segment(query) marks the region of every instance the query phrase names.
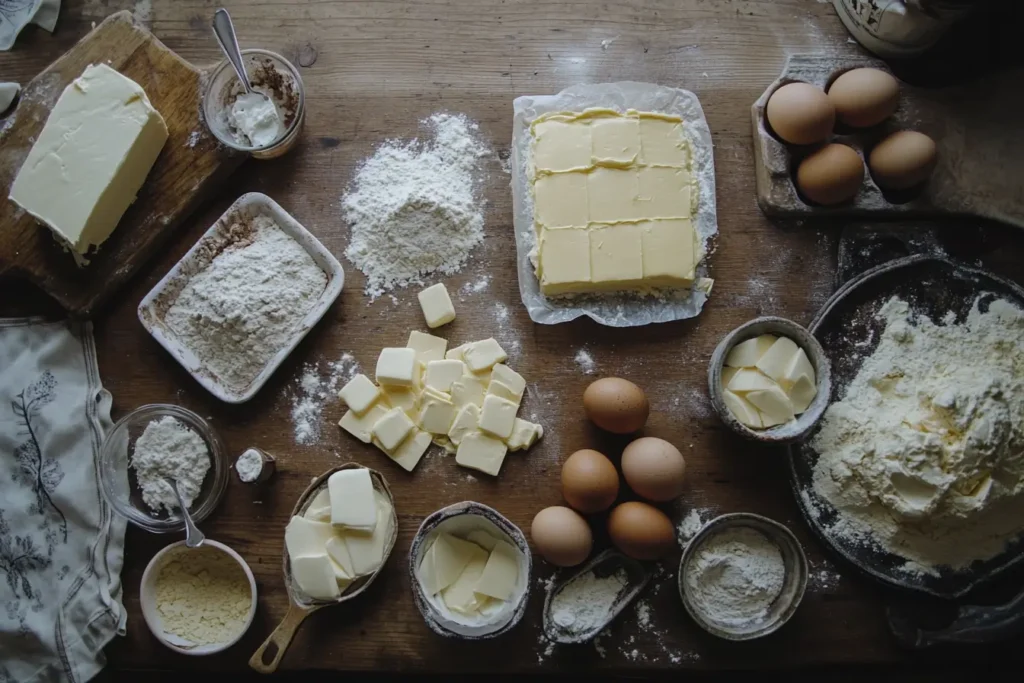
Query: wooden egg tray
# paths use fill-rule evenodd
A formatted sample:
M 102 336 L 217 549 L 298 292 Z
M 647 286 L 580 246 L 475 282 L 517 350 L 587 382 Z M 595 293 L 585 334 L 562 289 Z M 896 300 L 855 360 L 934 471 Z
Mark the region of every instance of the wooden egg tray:
M 766 102 L 777 87 L 799 80 L 825 89 L 842 73 L 861 66 L 889 70 L 882 62 L 866 58 L 842 58 L 807 55 L 790 56 L 781 74 L 752 105 L 752 118 L 758 203 L 765 215 L 782 217 L 966 215 L 996 219 L 1024 228 L 1024 136 L 1019 134 L 1021 113 L 1024 109 L 1024 90 L 1020 89 L 1022 70 L 995 75 L 961 87 L 937 90 L 917 88 L 901 82 L 899 108 L 888 120 L 871 128 L 855 129 L 838 126 L 830 141 L 848 144 L 865 159 L 865 180 L 856 196 L 849 202 L 829 207 L 808 204 L 798 193 L 792 179 L 797 162 L 813 148 L 783 144 L 768 128 L 765 113 Z M 871 147 L 897 130 L 916 130 L 931 136 L 938 145 L 938 163 L 930 179 L 919 189 L 885 194 L 872 179 L 866 163 Z

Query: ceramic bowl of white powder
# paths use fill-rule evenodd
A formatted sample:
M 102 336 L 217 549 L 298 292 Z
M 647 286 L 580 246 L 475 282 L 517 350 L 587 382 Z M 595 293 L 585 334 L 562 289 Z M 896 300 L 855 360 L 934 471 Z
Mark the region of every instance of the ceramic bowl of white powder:
M 808 575 L 808 565 L 802 546 L 790 530 L 774 520 L 751 513 L 731 513 L 712 519 L 690 540 L 683 553 L 678 573 L 679 592 L 685 608 L 692 618 L 709 633 L 733 641 L 751 640 L 773 633 L 783 626 L 795 612 L 805 592 Z
M 163 478 L 170 477 L 176 481 L 194 520 L 200 523 L 216 508 L 226 491 L 230 470 L 222 443 L 210 425 L 198 415 L 176 405 L 152 404 L 140 407 L 120 419 L 109 433 L 100 450 L 99 479 L 104 496 L 115 511 L 140 528 L 156 533 L 184 532 L 185 524 L 179 513 L 176 497 Z

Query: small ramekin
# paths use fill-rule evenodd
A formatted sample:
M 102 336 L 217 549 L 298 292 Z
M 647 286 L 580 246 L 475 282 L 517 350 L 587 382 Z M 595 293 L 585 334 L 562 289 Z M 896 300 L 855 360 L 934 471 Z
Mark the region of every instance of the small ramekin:
M 185 545 L 185 540 L 168 545 L 155 555 L 144 570 L 140 588 L 140 598 L 141 608 L 145 622 L 156 639 L 169 649 L 182 654 L 194 656 L 203 656 L 222 652 L 238 642 L 251 626 L 255 616 L 257 604 L 257 586 L 251 569 L 243 558 L 231 548 L 219 542 L 207 539 L 203 544 L 203 548 L 212 547 L 224 552 L 239 564 L 247 578 L 250 587 L 251 601 L 249 612 L 243 626 L 237 635 L 228 642 L 190 647 L 186 647 L 178 643 L 175 637 L 164 632 L 161 619 L 156 603 L 156 580 L 167 557 L 172 551 Z
M 732 513 L 720 516 L 710 521 L 688 542 L 681 559 L 677 577 L 679 594 L 686 610 L 697 624 L 710 633 L 727 640 L 740 641 L 756 639 L 773 633 L 782 627 L 796 611 L 805 592 L 809 573 L 807 560 L 803 548 L 793 533 L 783 525 L 771 519 L 751 513 Z M 763 534 L 778 546 L 785 568 L 785 576 L 782 590 L 769 609 L 765 618 L 743 626 L 725 624 L 700 611 L 690 597 L 686 583 L 686 571 L 697 549 L 711 537 L 729 529 L 744 527 L 750 528 Z
M 248 153 L 255 159 L 271 159 L 281 156 L 293 148 L 299 137 L 305 118 L 304 86 L 297 68 L 280 54 L 260 49 L 241 50 L 243 61 L 252 84 L 260 91 L 262 86 L 275 91 L 274 100 L 284 117 L 285 130 L 278 138 L 268 145 L 260 147 L 241 144 L 232 135 L 227 118 L 227 110 L 244 89 L 231 65 L 226 59 L 214 68 L 203 96 L 203 112 L 206 125 L 214 136 L 224 145 L 236 150 Z
M 713 352 L 708 369 L 708 389 L 712 404 L 721 419 L 729 429 L 746 438 L 764 443 L 783 444 L 797 441 L 808 435 L 821 419 L 829 403 L 831 391 L 831 374 L 830 363 L 817 339 L 801 325 L 787 319 L 776 317 L 760 317 L 742 325 L 725 336 Z M 741 423 L 724 402 L 721 385 L 725 359 L 733 347 L 742 342 L 764 334 L 788 337 L 804 350 L 815 372 L 817 387 L 817 392 L 808 409 L 791 422 L 762 430 L 755 430 Z
M 409 569 L 414 601 L 429 628 L 441 636 L 465 640 L 480 640 L 494 638 L 507 633 L 519 623 L 525 612 L 532 583 L 532 557 L 526 537 L 516 525 L 492 508 L 476 502 L 466 501 L 448 506 L 431 514 L 423 521 L 412 542 L 409 555 Z M 520 555 L 520 574 L 515 595 L 509 608 L 498 613 L 493 620 L 476 624 L 462 623 L 446 613 L 436 604 L 439 598 L 426 595 L 422 588 L 417 573 L 423 554 L 430 545 L 428 541 L 441 532 L 467 533 L 479 528 L 511 544 Z
M 129 465 L 134 449 L 135 442 L 150 422 L 167 416 L 175 418 L 196 432 L 206 443 L 211 463 L 199 493 L 193 502 L 190 512 L 194 522 L 199 523 L 209 516 L 221 501 L 227 487 L 230 469 L 222 442 L 211 426 L 200 416 L 182 407 L 168 404 L 151 404 L 142 406 L 122 417 L 108 434 L 100 448 L 99 479 L 104 497 L 116 512 L 138 527 L 154 533 L 172 533 L 184 531 L 185 523 L 180 515 L 156 515 L 145 504 L 133 470 Z

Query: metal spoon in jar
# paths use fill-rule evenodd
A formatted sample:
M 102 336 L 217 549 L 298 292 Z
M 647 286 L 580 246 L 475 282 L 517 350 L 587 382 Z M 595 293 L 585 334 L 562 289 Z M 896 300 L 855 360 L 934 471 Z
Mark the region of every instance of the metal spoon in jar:
M 198 548 L 205 542 L 205 536 L 194 523 L 175 480 L 169 477 L 165 477 L 164 480 L 170 486 L 177 498 L 180 512 L 185 522 L 186 532 L 186 538 L 185 543 L 188 548 Z
M 233 23 L 226 9 L 220 8 L 215 11 L 212 23 L 212 28 L 223 52 L 234 68 L 242 85 L 247 93 L 254 93 L 245 68 Z

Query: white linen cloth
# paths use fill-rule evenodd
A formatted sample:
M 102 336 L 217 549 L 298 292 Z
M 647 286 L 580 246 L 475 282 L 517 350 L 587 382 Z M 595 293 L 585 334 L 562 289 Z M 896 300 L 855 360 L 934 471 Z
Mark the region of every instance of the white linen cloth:
M 9 50 L 13 45 L 16 38 L 25 25 L 33 23 L 52 33 L 55 27 L 61 5 L 60 0 L 0 0 L 0 50 Z
M 100 384 L 91 324 L 22 319 L 0 319 L 0 683 L 84 682 L 96 674 L 105 662 L 102 649 L 115 634 L 124 632 L 125 610 L 120 602 L 125 520 L 114 513 L 101 494 L 98 478 L 98 454 L 104 435 L 111 427 L 111 396 Z

